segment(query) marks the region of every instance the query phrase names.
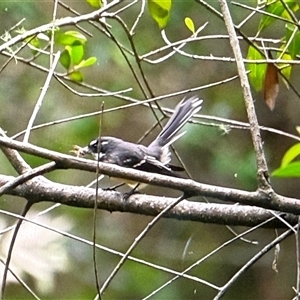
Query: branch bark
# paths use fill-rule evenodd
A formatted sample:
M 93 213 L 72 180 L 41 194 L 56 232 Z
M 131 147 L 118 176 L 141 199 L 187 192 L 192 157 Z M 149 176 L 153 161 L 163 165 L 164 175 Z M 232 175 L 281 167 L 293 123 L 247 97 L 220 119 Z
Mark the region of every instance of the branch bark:
M 286 197 L 280 195 L 271 190 L 266 191 L 259 189 L 253 192 L 230 188 L 226 188 L 212 185 L 204 184 L 188 179 L 175 178 L 153 173 L 149 173 L 127 168 L 123 168 L 115 165 L 103 163 L 98 163 L 99 172 L 108 176 L 134 180 L 134 181 L 151 184 L 157 186 L 161 186 L 182 191 L 191 196 L 203 196 L 210 197 L 229 202 L 239 203 L 245 205 L 249 205 L 295 214 L 300 214 L 299 199 Z M 93 160 L 89 160 L 75 157 L 32 145 L 28 143 L 18 142 L 5 137 L 0 137 L 0 146 L 11 148 L 29 154 L 48 159 L 55 162 L 58 169 L 77 169 L 92 172 L 96 172 L 97 166 L 97 162 Z
M 164 217 L 198 222 L 231 225 L 254 226 L 259 224 L 268 219 L 270 220 L 266 227 L 286 227 L 283 223 L 274 218 L 274 214 L 267 210 L 262 208 L 247 206 L 203 203 L 184 200 L 168 212 Z M 24 184 L 6 191 L 7 194 L 23 197 L 35 202 L 49 201 L 75 207 L 90 208 L 94 208 L 95 194 L 95 189 L 68 185 L 40 180 L 36 178 Z M 97 208 L 112 212 L 114 211 L 127 212 L 152 216 L 159 214 L 166 206 L 175 201 L 175 198 L 160 197 L 144 195 L 134 195 L 124 202 L 122 193 L 114 191 L 107 191 L 99 190 Z M 282 217 L 292 225 L 297 224 L 298 219 L 297 216 L 290 214 L 284 214 Z M 0 175 L 0 184 L 1 186 L 15 179 L 15 177 L 11 176 Z
M 219 0 L 220 5 L 223 16 L 224 21 L 229 35 L 229 39 L 236 61 L 238 71 L 240 78 L 241 86 L 244 97 L 245 105 L 247 112 L 253 144 L 256 156 L 257 169 L 258 183 L 259 188 L 268 192 L 272 192 L 272 189 L 269 183 L 269 174 L 266 160 L 263 149 L 259 126 L 255 110 L 254 102 L 252 96 L 250 86 L 247 75 L 240 46 L 238 39 L 228 6 L 227 2 L 224 0 Z
M 36 35 L 39 33 L 45 32 L 52 29 L 53 26 L 58 27 L 77 24 L 78 23 L 90 20 L 96 20 L 104 16 L 106 12 L 110 9 L 114 7 L 122 1 L 120 0 L 115 0 L 97 10 L 90 13 L 78 16 L 72 17 L 67 17 L 55 20 L 55 23 L 51 22 L 27 31 L 14 37 L 5 43 L 0 46 L 0 52 L 1 52 L 18 43 L 28 38 Z

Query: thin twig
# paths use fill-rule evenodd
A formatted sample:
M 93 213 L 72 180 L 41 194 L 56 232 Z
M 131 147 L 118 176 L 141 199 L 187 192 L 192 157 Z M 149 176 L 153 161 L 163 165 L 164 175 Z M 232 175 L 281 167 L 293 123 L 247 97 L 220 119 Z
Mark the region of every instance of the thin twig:
M 223 244 L 216 248 L 200 259 L 187 268 L 178 275 L 174 277 L 149 294 L 149 295 L 143 298 L 143 300 L 145 300 L 150 298 L 154 295 L 155 295 L 160 291 L 175 281 L 180 278 L 193 269 L 198 266 L 202 263 L 209 258 L 210 258 L 221 250 L 233 243 L 235 241 L 242 238 L 246 235 L 256 230 L 274 219 L 276 217 L 270 217 L 272 218 L 266 220 L 260 224 L 251 228 L 244 232 L 223 243 Z M 215 289 L 220 291 L 222 289 L 221 288 L 214 285 L 210 286 Z
M 139 13 L 129 33 L 130 33 L 131 36 L 135 35 L 134 34 L 135 29 L 137 26 L 141 18 L 145 11 L 146 2 L 147 1 L 143 0 L 139 2 L 141 2 L 141 8 Z
M 125 254 L 111 273 L 107 279 L 102 286 L 101 291 L 101 295 L 105 291 L 109 284 L 115 276 L 121 267 L 125 262 L 130 254 L 136 247 L 138 244 L 144 237 L 149 231 L 162 217 L 165 214 L 171 209 L 174 207 L 184 199 L 187 197 L 184 193 L 183 195 L 178 198 L 165 207 L 152 221 L 148 223 L 145 229 L 136 237 L 134 241 L 128 249 Z M 96 297 L 95 299 L 100 299 Z
M 269 183 L 269 173 L 265 156 L 262 143 L 257 117 L 255 112 L 255 108 L 247 75 L 239 43 L 232 20 L 228 6 L 227 1 L 223 0 L 219 0 L 220 5 L 229 36 L 231 46 L 233 50 L 237 65 L 238 71 L 240 77 L 241 85 L 250 126 L 250 131 L 252 138 L 256 159 L 258 180 L 258 184 L 259 188 L 263 190 L 268 192 L 272 191 L 271 187 Z
M 43 100 L 50 85 L 50 82 L 57 64 L 60 57 L 60 51 L 59 51 L 55 54 L 54 59 L 53 64 L 52 64 L 47 77 L 45 83 L 43 87 L 40 95 L 35 106 L 32 114 L 28 123 L 25 133 L 23 141 L 26 142 L 28 142 L 32 126 L 42 104 Z
M 6 49 L 26 39 L 27 38 L 42 32 L 47 32 L 47 31 L 52 29 L 53 25 L 57 27 L 60 27 L 68 25 L 72 25 L 76 24 L 80 22 L 84 22 L 89 20 L 93 20 L 97 19 L 103 15 L 105 15 L 107 11 L 115 6 L 121 2 L 123 1 L 121 0 L 113 0 L 113 1 L 109 3 L 104 7 L 100 8 L 101 9 L 89 13 L 74 17 L 67 17 L 59 19 L 56 20 L 54 25 L 52 22 L 46 24 L 27 31 L 14 37 L 5 43 L 1 45 L 0 46 L 0 53 Z
M 82 244 L 87 245 L 93 247 L 93 242 L 72 234 L 44 224 L 45 223 L 40 223 L 35 221 L 31 219 L 21 217 L 20 215 L 16 214 L 6 211 L 0 209 L 0 213 L 9 216 L 19 219 L 21 219 L 25 221 L 45 229 L 53 232 L 62 236 L 67 237 Z M 181 273 L 179 272 L 163 266 L 148 262 L 148 261 L 131 256 L 130 255 L 127 259 L 141 265 L 146 266 L 153 269 L 167 273 L 171 275 L 178 275 Z M 114 255 L 118 257 L 123 257 L 124 253 L 115 250 L 98 244 L 95 244 L 96 248 L 110 254 Z M 183 274 L 181 277 L 188 279 L 192 281 L 201 283 L 205 284 L 209 286 L 209 283 L 195 276 L 187 274 Z
M 54 62 L 54 66 L 56 66 L 57 62 L 55 61 L 53 62 L 54 48 L 55 34 L 56 26 L 54 25 L 56 20 L 57 11 L 58 1 L 56 0 L 54 0 L 54 4 L 53 11 L 52 21 L 53 25 L 51 31 L 50 51 L 50 62 L 49 66 L 51 71 Z M 53 74 L 54 70 L 53 68 L 53 71 L 51 75 Z
M 4 300 L 7 277 L 9 268 L 10 260 L 11 262 L 13 248 L 20 228 L 23 221 L 24 220 L 20 218 L 17 222 L 16 226 L 13 233 L 11 241 L 9 247 L 5 265 L 4 272 L 3 274 L 1 288 L 1 292 L 0 297 L 1 295 L 1 300 Z M 27 201 L 27 202 L 21 215 L 23 217 L 25 217 L 30 208 L 31 208 L 32 204 L 30 201 Z
M 18 174 L 22 174 L 31 170 L 31 169 L 30 165 L 25 162 L 25 161 L 17 151 L 6 147 L 0 147 L 2 151 L 10 163 L 17 172 Z M 6 138 L 8 138 L 6 134 L 2 128 L 0 126 L 0 136 L 2 136 Z
M 300 216 L 298 216 L 298 225 L 295 233 L 296 249 L 296 260 L 297 264 L 296 281 L 296 295 L 299 296 L 300 294 L 300 247 L 299 234 L 300 220 Z
M 98 206 L 97 205 L 99 197 L 98 190 L 99 192 L 99 180 L 98 180 L 100 172 L 99 173 L 99 169 L 97 166 L 96 173 L 96 183 L 95 190 L 96 188 L 95 195 L 93 213 L 93 238 L 92 236 L 93 244 L 93 261 L 95 278 L 97 293 L 99 295 L 99 299 L 101 300 L 101 291 L 99 283 L 99 279 L 97 266 L 96 251 L 96 246 L 97 226 L 97 210 Z M 99 121 L 99 128 L 98 135 L 99 139 L 101 136 L 102 130 L 103 112 L 100 116 Z M 100 156 L 101 147 L 100 140 L 97 145 L 97 158 L 98 158 L 97 162 L 99 162 Z M 104 104 L 102 101 L 101 109 L 104 110 Z
M 51 162 L 46 164 L 39 167 L 35 168 L 20 175 L 13 180 L 5 184 L 0 187 L 0 196 L 6 193 L 9 189 L 13 189 L 19 185 L 24 183 L 29 180 L 40 175 L 50 172 L 56 169 L 57 167 L 56 163 L 55 162 Z
M 10 53 L 11 56 L 9 58 L 2 66 L 0 69 L 0 73 L 4 70 L 13 59 L 16 58 L 16 54 L 17 54 L 29 44 L 36 36 L 32 36 L 34 37 L 29 38 L 25 43 L 18 48 L 17 49 L 17 50 L 12 53 Z
M 255 255 L 241 268 L 240 269 L 222 288 L 219 293 L 218 293 L 214 299 L 215 300 L 217 300 L 221 298 L 232 284 L 251 266 L 274 247 L 289 236 L 295 231 L 291 229 L 289 229 L 279 236 L 274 240 L 263 248 L 262 250 Z M 296 224 L 295 229 L 299 226 L 297 225 Z
M 180 96 L 184 95 L 188 93 L 195 92 L 219 85 L 224 84 L 237 79 L 239 77 L 236 75 L 231 77 L 215 82 L 202 86 L 194 88 L 190 88 L 188 89 L 175 92 L 149 99 L 145 100 L 138 100 L 122 95 L 118 94 L 118 92 L 115 93 L 114 96 L 121 99 L 131 102 L 131 103 L 107 109 L 104 110 L 103 113 L 107 113 L 123 109 L 131 108 L 140 105 L 144 106 L 148 106 L 152 102 L 176 96 Z M 40 129 L 41 128 L 54 125 L 56 124 L 60 124 L 71 121 L 75 121 L 79 119 L 83 119 L 83 118 L 96 116 L 102 113 L 102 111 L 101 110 L 94 112 L 75 116 L 38 125 L 32 127 L 32 130 Z M 235 121 L 231 121 L 224 118 L 220 118 L 212 116 L 206 116 L 200 115 L 205 119 L 212 120 L 216 120 L 222 122 L 232 122 L 232 124 L 238 124 L 244 126 L 249 126 L 249 124 L 243 122 Z M 164 114 L 168 113 L 172 113 L 175 111 L 170 109 L 165 108 L 161 108 L 164 112 Z M 20 136 L 26 132 L 22 131 L 11 137 L 14 139 Z M 103 97 L 106 92 L 107 91 L 103 91 Z M 153 108 L 158 108 L 157 106 L 153 105 Z M 195 115 L 194 118 L 195 118 L 199 115 Z
M 9 271 L 12 275 L 24 288 L 26 290 L 30 293 L 31 296 L 37 300 L 41 300 L 40 299 L 24 281 L 14 272 L 10 269 L 12 268 L 8 268 Z M 1 259 L 0 258 L 0 262 L 5 266 L 5 262 Z

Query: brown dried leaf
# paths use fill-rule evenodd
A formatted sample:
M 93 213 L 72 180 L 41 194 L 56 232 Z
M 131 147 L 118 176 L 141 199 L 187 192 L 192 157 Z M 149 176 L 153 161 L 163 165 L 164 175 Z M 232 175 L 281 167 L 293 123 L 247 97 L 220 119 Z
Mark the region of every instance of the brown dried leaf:
M 274 109 L 279 90 L 278 77 L 278 71 L 274 64 L 272 63 L 268 63 L 265 77 L 264 86 L 264 99 L 268 107 L 272 110 Z

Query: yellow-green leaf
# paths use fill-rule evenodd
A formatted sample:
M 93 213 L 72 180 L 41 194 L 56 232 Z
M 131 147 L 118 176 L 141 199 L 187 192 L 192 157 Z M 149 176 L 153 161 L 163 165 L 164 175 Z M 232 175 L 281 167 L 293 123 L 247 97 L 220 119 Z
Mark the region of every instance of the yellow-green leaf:
M 300 50 L 300 33 L 299 28 L 291 24 L 286 24 L 286 36 L 285 34 L 286 39 L 286 43 L 288 43 L 288 47 L 289 53 L 293 59 L 296 59 L 296 56 L 299 54 Z
M 194 34 L 195 32 L 195 28 L 194 23 L 191 18 L 187 17 L 185 19 L 185 24 L 190 31 Z
M 247 63 L 246 68 L 250 71 L 249 75 L 249 79 L 251 84 L 254 88 L 256 91 L 260 91 L 262 89 L 266 71 L 267 64 Z M 248 50 L 247 59 L 250 60 L 260 60 L 264 59 L 264 58 L 261 53 L 252 46 L 250 46 Z
M 281 163 L 281 167 L 284 167 L 288 165 L 293 160 L 298 156 L 300 155 L 300 143 L 297 143 L 287 150 L 287 151 L 284 155 Z
M 31 36 L 30 38 L 27 39 L 30 40 L 30 44 L 34 47 L 36 48 L 40 48 L 40 40 L 36 37 L 35 36 L 32 40 Z
M 76 66 L 76 70 L 77 69 L 90 66 L 96 63 L 97 59 L 96 57 L 91 57 L 86 60 L 83 60 Z
M 267 27 L 276 20 L 276 16 L 285 18 L 289 21 L 291 19 L 290 15 L 286 10 L 284 6 L 281 2 L 280 0 L 276 1 L 272 0 L 267 2 L 272 4 L 267 4 L 265 11 L 275 16 L 263 15 L 262 16 L 259 26 L 259 31 Z M 299 8 L 297 1 L 293 0 L 284 0 L 284 1 L 289 8 L 293 11 L 297 11 Z
M 148 8 L 150 13 L 152 17 L 157 23 L 160 29 L 164 29 L 167 24 L 170 18 L 170 12 L 172 4 L 172 0 L 148 0 Z
M 81 72 L 79 71 L 75 71 L 70 74 L 69 75 L 69 76 L 72 80 L 77 82 L 81 82 L 83 81 L 83 77 Z
M 289 79 L 291 74 L 292 68 L 293 67 L 289 64 L 285 64 L 283 63 L 278 65 L 280 69 L 280 73 L 285 77 L 281 77 L 286 87 L 289 89 L 289 83 L 284 79 Z M 281 56 L 281 59 L 284 60 L 292 60 L 292 58 L 290 54 L 286 53 L 285 52 L 282 56 L 280 52 L 278 52 L 277 57 L 277 58 Z M 283 51 L 285 47 L 285 45 L 282 45 L 279 49 Z
M 71 60 L 71 64 L 73 65 L 77 65 L 82 61 L 84 54 L 84 47 L 81 43 L 77 41 L 78 42 L 73 43 L 70 47 L 68 44 L 65 48 L 69 53 Z
M 275 170 L 272 174 L 272 176 L 277 177 L 300 177 L 300 162 L 294 162 L 284 167 L 281 167 Z
M 102 4 L 102 1 L 100 0 L 86 0 L 87 3 L 93 7 L 97 9 L 101 8 Z
M 82 44 L 83 45 L 85 44 L 87 40 L 85 36 L 79 32 L 75 31 L 69 31 L 65 32 L 57 31 L 55 34 L 55 42 L 65 46 L 67 45 L 71 45 L 76 42 L 78 42 Z
M 60 62 L 63 66 L 65 68 L 68 70 L 69 70 L 71 62 L 71 60 L 69 52 L 66 50 L 64 50 L 61 54 L 59 60 Z
M 281 16 L 284 10 L 284 8 L 280 2 L 281 1 L 278 1 L 270 5 L 266 6 L 266 12 L 267 12 L 274 15 L 275 16 Z M 268 15 L 262 15 L 262 17 L 259 26 L 259 31 L 260 31 L 268 26 L 277 19 L 273 17 Z

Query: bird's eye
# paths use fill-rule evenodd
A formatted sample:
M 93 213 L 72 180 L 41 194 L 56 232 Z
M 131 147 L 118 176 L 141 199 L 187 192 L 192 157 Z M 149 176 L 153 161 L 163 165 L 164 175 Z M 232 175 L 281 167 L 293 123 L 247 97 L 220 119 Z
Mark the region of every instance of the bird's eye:
M 99 151 L 100 155 L 101 153 L 105 153 L 106 152 L 105 148 L 106 150 L 106 145 L 110 144 L 109 143 L 109 140 L 103 139 L 100 140 L 100 145 L 97 144 L 99 143 L 99 139 L 95 139 L 97 140 L 94 140 L 90 142 L 88 148 L 89 146 L 90 151 L 93 153 L 97 153 Z M 98 147 L 99 146 L 99 149 L 98 151 Z

